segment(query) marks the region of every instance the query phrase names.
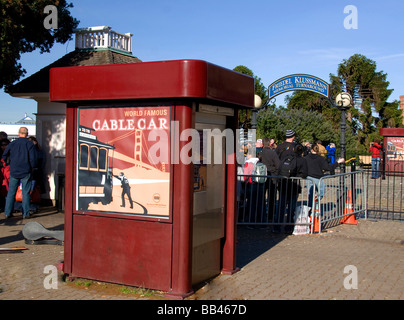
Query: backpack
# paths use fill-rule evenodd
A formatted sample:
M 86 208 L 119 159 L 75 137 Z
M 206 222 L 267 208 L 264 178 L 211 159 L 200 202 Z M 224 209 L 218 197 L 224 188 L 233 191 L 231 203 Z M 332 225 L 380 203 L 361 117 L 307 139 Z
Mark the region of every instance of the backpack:
M 266 165 L 261 162 L 257 162 L 254 166 L 252 173 L 252 175 L 257 175 L 257 177 L 252 177 L 253 182 L 258 183 L 265 183 L 267 180 L 267 169 Z
M 297 173 L 297 163 L 296 154 L 292 153 L 294 154 L 288 154 L 285 158 L 281 160 L 279 170 L 279 175 L 281 176 L 288 177 L 292 177 L 296 175 Z

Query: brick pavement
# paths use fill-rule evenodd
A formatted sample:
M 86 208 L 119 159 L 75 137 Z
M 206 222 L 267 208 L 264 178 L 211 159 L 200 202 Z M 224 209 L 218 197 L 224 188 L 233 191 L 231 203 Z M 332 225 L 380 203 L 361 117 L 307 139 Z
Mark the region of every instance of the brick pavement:
M 274 234 L 267 230 L 250 230 L 240 227 L 238 231 L 238 264 L 242 269 L 232 276 L 220 275 L 199 289 L 188 300 L 304 300 L 332 299 L 343 300 L 404 300 L 404 222 L 380 221 L 376 222 L 360 220 L 358 226 L 342 225 L 331 229 L 320 235 L 290 236 Z M 58 289 L 45 289 L 43 283 L 46 276 L 43 269 L 48 265 L 54 265 L 63 259 L 63 246 L 51 245 L 25 245 L 21 231 L 24 224 L 35 220 L 50 229 L 63 229 L 64 215 L 48 208 L 43 208 L 33 219 L 25 221 L 17 217 L 5 223 L 4 214 L 0 215 L 0 247 L 25 246 L 30 249 L 22 253 L 0 254 L 0 300 L 146 300 L 165 299 L 158 294 L 151 296 L 122 292 L 122 286 L 94 283 L 89 286 L 58 281 Z M 349 265 L 355 266 L 358 273 L 358 289 L 347 290 L 344 286 L 344 279 L 351 274 L 344 272 L 344 268 Z

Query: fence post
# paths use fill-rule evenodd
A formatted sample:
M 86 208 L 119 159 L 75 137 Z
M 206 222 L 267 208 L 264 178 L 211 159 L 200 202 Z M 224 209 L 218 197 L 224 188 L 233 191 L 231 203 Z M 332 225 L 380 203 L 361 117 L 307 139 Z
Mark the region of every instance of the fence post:
M 368 213 L 367 196 L 367 190 L 368 184 L 367 186 L 368 180 L 366 178 L 365 173 L 364 175 L 362 171 L 362 177 L 364 192 L 364 198 L 365 214 L 365 219 L 366 221 L 368 217 Z
M 356 173 L 355 175 L 356 167 L 356 160 L 352 160 L 351 165 L 351 188 L 352 200 L 352 204 L 353 208 L 355 208 L 356 200 Z

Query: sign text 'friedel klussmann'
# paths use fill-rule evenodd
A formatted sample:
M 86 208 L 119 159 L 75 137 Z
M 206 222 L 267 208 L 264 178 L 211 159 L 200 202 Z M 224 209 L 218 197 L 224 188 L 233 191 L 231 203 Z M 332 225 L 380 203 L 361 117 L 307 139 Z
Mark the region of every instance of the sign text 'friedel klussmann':
M 329 94 L 329 84 L 323 80 L 313 76 L 309 75 L 299 74 L 287 76 L 276 81 L 269 86 L 269 99 L 270 99 L 280 94 L 284 93 L 288 91 L 299 90 L 303 90 L 315 92 L 324 96 L 328 98 Z

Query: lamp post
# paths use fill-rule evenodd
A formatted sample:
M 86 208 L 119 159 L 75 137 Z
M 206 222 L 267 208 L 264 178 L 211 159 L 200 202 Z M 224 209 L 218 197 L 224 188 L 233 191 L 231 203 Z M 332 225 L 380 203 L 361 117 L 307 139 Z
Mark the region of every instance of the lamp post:
M 346 110 L 351 106 L 352 102 L 352 98 L 350 94 L 345 92 L 343 92 L 338 94 L 335 100 L 336 105 L 339 110 L 341 110 L 341 126 L 340 124 L 341 132 L 340 142 L 341 146 L 341 152 L 340 156 L 345 159 L 346 159 L 346 139 L 345 135 L 346 129 Z M 344 174 L 345 172 L 345 165 L 344 162 L 341 166 L 341 170 Z
M 262 99 L 257 95 L 255 95 L 254 98 L 254 108 L 252 111 L 252 117 L 251 128 L 254 130 L 256 130 L 257 126 L 257 112 L 261 109 L 262 105 Z
M 257 95 L 255 95 L 254 98 L 254 109 L 252 110 L 251 129 L 252 129 L 250 134 L 250 131 L 248 134 L 248 138 L 251 142 L 254 149 L 254 155 L 256 152 L 256 143 L 255 145 L 256 139 L 257 119 L 257 115 L 258 111 L 262 108 L 262 99 Z

